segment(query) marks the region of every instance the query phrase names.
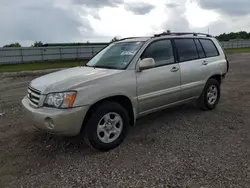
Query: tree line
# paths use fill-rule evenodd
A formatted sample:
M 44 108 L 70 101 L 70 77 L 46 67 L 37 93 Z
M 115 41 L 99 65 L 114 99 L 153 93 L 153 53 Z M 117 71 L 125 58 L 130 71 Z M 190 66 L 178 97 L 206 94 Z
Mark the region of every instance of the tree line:
M 223 33 L 215 37 L 220 41 L 224 41 L 237 40 L 245 40 L 249 39 L 250 41 L 250 32 L 242 31 L 238 32 Z M 53 46 L 76 46 L 92 44 L 105 44 L 103 43 L 89 43 L 88 41 L 85 43 L 67 43 L 43 44 L 40 40 L 39 42 L 35 42 L 31 47 L 36 47 Z M 20 43 L 13 43 L 9 44 L 2 47 L 21 47 Z M 116 41 L 119 40 L 118 37 L 115 37 L 110 41 L 111 43 Z M 170 30 L 166 31 L 169 32 L 170 32 Z
M 41 41 L 37 42 L 36 42 L 29 47 L 46 47 L 61 46 L 74 46 L 89 45 L 99 45 L 108 44 L 106 43 L 91 43 L 87 41 L 86 43 L 79 43 L 81 42 L 77 43 L 56 43 L 44 44 Z M 13 43 L 6 45 L 2 46 L 4 47 L 22 47 L 20 43 L 16 42 L 17 43 Z
M 16 42 L 17 43 L 13 43 L 6 45 L 2 46 L 4 47 L 22 47 L 20 43 Z M 40 41 L 39 42 L 35 42 L 32 46 L 31 44 L 31 47 L 42 47 L 43 45 L 44 44 Z
M 250 39 L 250 31 L 249 33 L 245 31 L 241 31 L 239 32 L 233 32 L 226 34 L 227 33 L 220 34 L 220 35 L 216 37 L 219 41 L 223 41 L 238 40 L 245 40 Z

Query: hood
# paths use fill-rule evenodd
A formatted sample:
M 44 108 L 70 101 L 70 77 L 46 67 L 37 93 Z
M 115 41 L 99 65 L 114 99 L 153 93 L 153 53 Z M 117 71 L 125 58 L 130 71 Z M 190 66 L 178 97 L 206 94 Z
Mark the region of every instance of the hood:
M 89 67 L 76 67 L 68 69 L 67 69 L 52 73 L 43 76 L 33 80 L 30 85 L 32 87 L 37 90 L 41 91 L 42 94 L 46 94 L 50 92 L 56 92 L 68 90 L 72 89 L 73 90 L 77 85 L 85 83 L 100 78 L 115 74 L 123 71 L 124 70 L 105 69 Z

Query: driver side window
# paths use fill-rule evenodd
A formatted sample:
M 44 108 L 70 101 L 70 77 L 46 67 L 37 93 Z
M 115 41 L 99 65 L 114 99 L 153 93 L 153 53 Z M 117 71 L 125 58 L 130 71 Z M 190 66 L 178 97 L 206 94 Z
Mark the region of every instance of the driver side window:
M 161 40 L 152 43 L 148 46 L 144 52 L 141 57 L 141 59 L 148 58 L 152 58 L 155 60 L 156 66 L 161 66 L 170 64 L 174 63 L 174 56 L 172 44 L 170 40 Z

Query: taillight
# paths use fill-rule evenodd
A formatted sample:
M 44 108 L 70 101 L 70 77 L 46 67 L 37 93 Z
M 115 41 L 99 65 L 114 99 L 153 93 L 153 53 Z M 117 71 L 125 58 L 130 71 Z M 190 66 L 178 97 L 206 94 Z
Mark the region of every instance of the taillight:
M 225 54 L 225 58 L 227 63 L 227 73 L 229 70 L 229 62 L 227 56 Z
M 222 50 L 225 56 L 225 57 L 227 64 L 227 73 L 229 70 L 229 63 L 226 53 L 225 55 L 225 51 L 222 45 L 219 41 L 219 40 L 216 39 Z

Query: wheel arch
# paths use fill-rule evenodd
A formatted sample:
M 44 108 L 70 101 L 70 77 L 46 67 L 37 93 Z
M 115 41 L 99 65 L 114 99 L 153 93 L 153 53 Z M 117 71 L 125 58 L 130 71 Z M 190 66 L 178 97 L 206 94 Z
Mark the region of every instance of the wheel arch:
M 210 79 L 214 79 L 218 81 L 220 85 L 222 80 L 222 75 L 220 74 L 215 74 L 211 76 L 206 80 L 208 81 Z
M 218 81 L 221 86 L 222 79 L 222 75 L 218 73 L 217 73 L 215 74 L 214 74 L 208 77 L 204 83 L 204 84 L 201 91 L 200 92 L 199 96 L 201 96 L 204 89 L 209 79 L 214 79 Z
M 130 98 L 124 95 L 115 95 L 113 96 L 107 97 L 99 100 L 95 102 L 95 103 L 91 105 L 86 114 L 84 118 L 82 127 L 84 127 L 89 119 L 91 115 L 100 104 L 107 101 L 111 101 L 116 102 L 122 106 L 128 112 L 130 125 L 134 126 L 136 117 L 133 106 L 133 104 Z

